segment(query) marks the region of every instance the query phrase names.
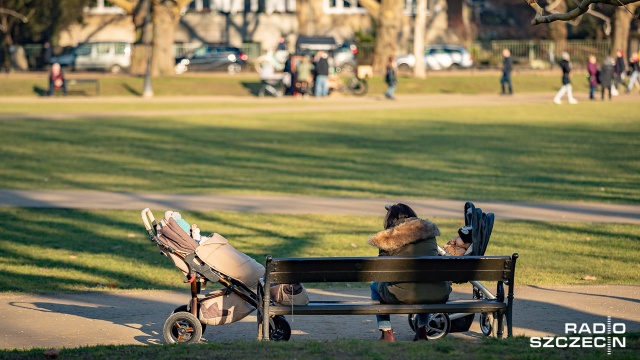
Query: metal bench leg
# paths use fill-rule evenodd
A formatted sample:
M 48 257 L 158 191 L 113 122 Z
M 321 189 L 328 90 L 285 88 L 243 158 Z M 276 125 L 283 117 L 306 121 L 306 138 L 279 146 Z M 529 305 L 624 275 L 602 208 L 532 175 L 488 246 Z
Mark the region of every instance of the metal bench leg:
M 502 339 L 503 338 L 504 328 L 504 319 L 505 315 L 503 311 L 498 311 L 497 314 L 498 314 L 497 323 L 497 327 L 496 336 L 498 339 Z

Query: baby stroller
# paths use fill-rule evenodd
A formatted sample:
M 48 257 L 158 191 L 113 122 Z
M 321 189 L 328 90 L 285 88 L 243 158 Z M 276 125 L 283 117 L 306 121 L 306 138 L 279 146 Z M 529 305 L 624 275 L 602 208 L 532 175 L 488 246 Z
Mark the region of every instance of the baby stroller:
M 164 323 L 163 336 L 167 343 L 198 343 L 207 325 L 222 325 L 239 321 L 258 308 L 259 299 L 255 291 L 260 278 L 264 276 L 265 270 L 263 266 L 245 254 L 232 247 L 224 237 L 217 233 L 201 239 L 200 243 L 196 242 L 186 230 L 190 226 L 183 220 L 168 216 L 157 223 L 150 209 L 146 208 L 141 213 L 142 220 L 150 238 L 160 249 L 161 254 L 171 259 L 174 263 L 186 276 L 185 283 L 190 283 L 191 297 L 189 303 L 176 308 Z M 290 325 L 282 315 L 270 319 L 271 340 L 289 340 L 291 333 Z M 211 292 L 203 296 L 199 296 L 200 292 L 205 289 L 208 282 L 218 282 L 223 288 Z
M 467 202 L 464 207 L 465 227 L 472 227 L 472 243 L 463 256 L 484 256 L 491 234 L 494 222 L 494 213 L 484 213 L 480 208 L 476 208 L 472 202 Z M 475 318 L 475 314 L 459 313 L 450 314 L 438 313 L 436 314 L 430 314 L 427 333 L 429 339 L 437 339 L 445 336 L 449 333 L 462 332 L 468 331 Z M 500 282 L 497 287 L 497 293 L 494 295 L 488 288 L 478 281 L 471 281 L 473 288 L 473 299 L 496 299 L 501 302 L 504 301 L 504 287 Z M 492 313 L 482 313 L 480 316 L 480 329 L 485 336 L 495 335 L 497 324 L 496 314 Z M 417 331 L 417 316 L 411 313 L 408 317 L 409 324 L 413 331 Z M 438 250 L 439 254 L 444 256 L 448 255 L 442 247 L 438 246 Z
M 273 67 L 269 66 L 262 67 L 260 74 L 260 79 L 262 85 L 258 92 L 258 96 L 263 97 L 267 94 L 276 97 L 281 97 L 283 94 L 283 88 L 290 83 L 290 74 L 286 73 L 280 74 L 276 74 Z

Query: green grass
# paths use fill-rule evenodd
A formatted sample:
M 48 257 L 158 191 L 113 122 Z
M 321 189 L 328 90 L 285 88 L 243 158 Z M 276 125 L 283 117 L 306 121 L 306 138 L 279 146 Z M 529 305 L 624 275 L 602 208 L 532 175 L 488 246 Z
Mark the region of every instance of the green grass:
M 243 96 L 256 95 L 261 83 L 257 74 L 248 73 L 234 76 L 224 74 L 172 76 L 152 79 L 153 89 L 156 96 L 222 95 Z M 495 73 L 488 74 L 464 71 L 451 73 L 443 72 L 430 74 L 426 79 L 418 79 L 400 76 L 397 94 L 434 93 L 463 93 L 467 94 L 490 93 L 498 93 L 500 76 Z M 140 96 L 143 88 L 143 78 L 131 76 L 116 76 L 100 74 L 79 74 L 68 73 L 67 78 L 82 77 L 100 77 L 100 96 Z M 10 75 L 0 79 L 3 85 L 0 89 L 0 96 L 33 96 L 49 88 L 45 73 Z M 557 91 L 560 86 L 560 74 L 555 72 L 540 72 L 536 73 L 514 74 L 513 83 L 516 92 L 524 93 Z M 95 95 L 95 86 L 91 84 L 73 85 L 69 90 L 75 95 Z M 382 94 L 386 87 L 382 77 L 375 77 L 369 81 L 369 94 Z M 580 81 L 583 77 L 578 75 L 574 81 L 575 91 L 584 91 L 589 88 L 585 81 Z
M 605 349 L 597 349 L 575 348 L 571 349 L 541 348 L 530 348 L 529 338 L 519 337 L 500 340 L 489 338 L 483 338 L 476 341 L 470 341 L 448 337 L 427 343 L 398 342 L 393 344 L 356 340 L 272 342 L 264 343 L 253 341 L 227 341 L 186 346 L 165 345 L 161 346 L 101 346 L 70 349 L 61 349 L 60 357 L 64 359 L 240 359 L 365 359 L 369 360 L 398 359 L 440 359 L 444 360 L 475 359 L 542 359 L 549 360 L 636 359 L 640 346 L 639 336 L 635 334 L 626 334 L 626 348 L 613 348 L 611 357 L 607 355 Z M 0 360 L 43 359 L 44 348 L 43 349 L 0 351 Z
M 255 113 L 239 115 L 181 115 L 147 118 L 125 116 L 109 118 L 46 120 L 0 120 L 0 188 L 23 189 L 84 189 L 126 192 L 272 194 L 357 197 L 425 197 L 467 200 L 544 201 L 577 201 L 635 203 L 640 202 L 640 123 L 634 102 L 598 103 L 562 107 L 532 105 L 399 110 L 305 111 L 282 113 Z M 37 105 L 23 104 L 24 108 L 33 107 L 43 111 L 61 111 L 57 103 L 42 103 Z
M 156 247 L 147 238 L 138 211 L 97 211 L 3 208 L 0 213 L 4 225 L 0 229 L 0 291 L 37 292 L 56 292 L 119 289 L 184 289 L 183 276 L 170 260 L 159 255 Z M 510 255 L 515 252 L 521 253 L 517 269 L 516 284 L 584 284 L 583 277 L 589 275 L 598 277 L 591 284 L 639 284 L 640 266 L 636 258 L 640 250 L 640 229 L 634 225 L 497 221 L 486 255 Z M 377 251 L 366 243 L 368 237 L 381 229 L 382 214 L 378 217 L 299 215 L 275 215 L 227 212 L 181 212 L 190 223 L 197 223 L 204 233 L 217 232 L 222 234 L 237 248 L 262 263 L 267 254 L 281 257 L 377 256 Z M 434 219 L 443 234 L 438 240 L 442 245 L 455 234 L 462 221 L 447 219 Z M 167 209 L 155 209 L 158 217 Z

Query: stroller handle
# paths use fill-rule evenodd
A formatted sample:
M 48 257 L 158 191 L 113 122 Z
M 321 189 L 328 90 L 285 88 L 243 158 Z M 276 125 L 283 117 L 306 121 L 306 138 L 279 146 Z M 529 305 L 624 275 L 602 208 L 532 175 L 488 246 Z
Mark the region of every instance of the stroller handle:
M 147 231 L 150 231 L 152 228 L 150 223 L 149 220 L 151 220 L 151 223 L 155 222 L 155 219 L 150 209 L 146 208 L 141 211 L 141 217 Z

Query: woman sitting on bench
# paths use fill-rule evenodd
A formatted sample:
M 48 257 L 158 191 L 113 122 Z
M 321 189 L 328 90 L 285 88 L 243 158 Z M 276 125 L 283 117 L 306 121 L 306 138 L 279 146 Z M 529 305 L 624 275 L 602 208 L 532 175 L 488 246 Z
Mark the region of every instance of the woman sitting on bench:
M 49 76 L 49 87 L 48 92 L 44 95 L 49 96 L 53 95 L 55 90 L 62 89 L 64 97 L 67 95 L 67 83 L 59 63 L 54 63 L 51 68 L 51 72 Z
M 398 256 L 405 257 L 438 256 L 436 237 L 440 235 L 438 227 L 430 221 L 419 219 L 416 214 L 409 206 L 400 203 L 386 206 L 387 212 L 384 222 L 384 230 L 372 236 L 367 242 L 371 245 L 376 246 L 379 250 L 379 256 Z M 428 304 L 447 303 L 451 289 L 450 283 L 445 281 L 438 282 L 410 283 L 382 282 L 372 282 L 371 287 L 372 300 L 377 300 L 384 304 Z M 395 341 L 389 314 L 376 315 L 379 330 L 382 332 L 380 340 L 390 342 Z M 418 314 L 417 321 L 418 327 L 414 341 L 427 340 L 427 314 Z

